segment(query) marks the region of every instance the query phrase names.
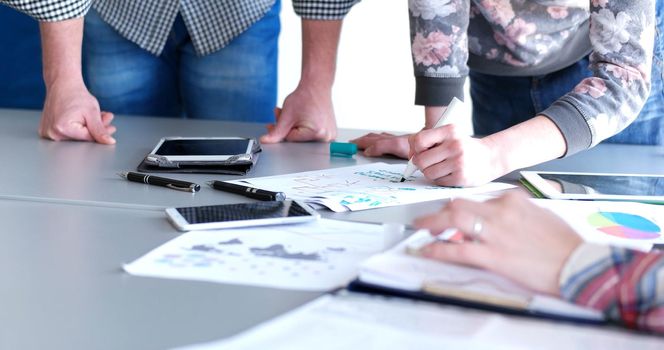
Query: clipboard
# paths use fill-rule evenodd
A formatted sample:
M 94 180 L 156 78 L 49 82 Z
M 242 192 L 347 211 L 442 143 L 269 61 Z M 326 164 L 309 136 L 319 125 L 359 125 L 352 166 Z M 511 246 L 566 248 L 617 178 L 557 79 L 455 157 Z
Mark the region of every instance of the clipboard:
M 435 290 L 429 289 L 425 291 L 412 291 L 371 284 L 355 279 L 348 285 L 346 289 L 353 292 L 382 295 L 431 302 L 441 304 L 470 308 L 485 311 L 502 313 L 508 315 L 537 318 L 581 324 L 596 325 L 603 325 L 608 323 L 606 320 L 581 317 L 545 312 L 529 309 L 526 303 L 506 303 L 484 298 L 478 298 L 442 293 L 438 294 Z
M 497 312 L 513 315 L 518 315 L 587 324 L 605 324 L 606 320 L 601 312 L 576 305 L 555 297 L 536 293 L 504 277 L 488 271 L 425 259 L 408 253 L 411 246 L 415 246 L 430 236 L 427 230 L 420 230 L 395 247 L 383 253 L 372 256 L 360 265 L 358 277 L 346 287 L 351 291 L 394 296 Z

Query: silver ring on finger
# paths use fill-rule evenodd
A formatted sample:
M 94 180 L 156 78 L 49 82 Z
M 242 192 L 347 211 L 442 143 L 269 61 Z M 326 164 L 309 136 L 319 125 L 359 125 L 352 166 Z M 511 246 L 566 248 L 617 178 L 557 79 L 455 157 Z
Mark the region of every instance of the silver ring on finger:
M 472 229 L 473 236 L 478 237 L 480 237 L 482 234 L 484 227 L 482 219 L 479 217 L 475 217 L 475 218 Z

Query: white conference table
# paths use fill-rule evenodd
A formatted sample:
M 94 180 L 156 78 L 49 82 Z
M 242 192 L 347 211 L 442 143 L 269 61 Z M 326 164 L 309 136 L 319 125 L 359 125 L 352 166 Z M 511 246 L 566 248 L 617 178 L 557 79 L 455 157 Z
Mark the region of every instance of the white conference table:
M 134 169 L 162 136 L 261 136 L 263 125 L 158 118 L 116 117 L 118 145 L 108 146 L 77 142 L 52 142 L 37 138 L 38 111 L 0 110 L 0 218 L 3 224 L 0 233 L 0 349 L 160 349 L 225 338 L 317 298 L 322 293 L 300 292 L 232 285 L 133 277 L 123 272 L 120 267 L 178 235 L 165 219 L 161 207 L 247 202 L 251 199 L 205 188 L 195 195 L 129 182 L 118 177 L 117 172 Z M 595 149 L 536 167 L 547 170 L 664 173 L 664 148 L 643 146 L 601 145 Z M 276 145 L 266 145 L 252 176 L 264 176 L 375 162 L 359 155 L 352 159 L 330 157 L 327 143 L 285 143 Z M 322 212 L 325 217 L 362 221 L 410 223 L 417 216 L 437 210 L 444 200 L 351 213 Z M 229 179 L 238 177 L 178 174 L 171 176 L 200 183 L 210 179 Z M 341 130 L 339 140 L 361 135 L 363 131 Z M 511 173 L 502 180 L 514 181 L 517 175 Z M 394 159 L 380 159 L 386 162 L 400 162 Z

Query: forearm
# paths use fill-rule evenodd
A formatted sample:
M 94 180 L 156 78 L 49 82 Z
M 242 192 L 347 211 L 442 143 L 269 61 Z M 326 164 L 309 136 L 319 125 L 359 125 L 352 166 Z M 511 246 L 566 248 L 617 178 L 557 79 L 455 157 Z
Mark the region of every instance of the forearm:
M 43 75 L 47 90 L 57 82 L 70 83 L 83 83 L 81 68 L 81 51 L 83 27 L 83 17 L 70 20 L 50 23 L 44 22 L 40 23 L 40 28 L 42 44 Z
M 494 166 L 498 169 L 500 174 L 506 174 L 512 171 L 530 166 L 561 157 L 565 154 L 566 148 L 565 139 L 555 124 L 549 118 L 542 116 L 536 116 L 536 117 L 494 134 L 486 136 L 483 139 L 494 152 Z
M 446 109 L 446 106 L 425 106 L 425 129 L 433 128 Z
M 302 67 L 300 84 L 311 88 L 327 90 L 330 92 L 333 84 L 336 70 L 336 61 L 338 46 L 342 25 L 342 21 L 338 20 L 312 20 L 302 19 Z
M 285 141 L 301 142 L 306 141 L 319 141 L 328 142 L 336 138 L 337 130 L 332 101 L 332 86 L 334 81 L 336 66 L 336 57 L 342 22 L 336 19 L 310 19 L 302 17 L 302 65 L 300 81 L 296 89 L 284 99 L 283 108 L 275 112 L 277 123 L 268 127 L 269 133 L 260 138 L 262 143 L 275 143 Z M 307 1 L 299 1 L 293 5 L 310 3 Z

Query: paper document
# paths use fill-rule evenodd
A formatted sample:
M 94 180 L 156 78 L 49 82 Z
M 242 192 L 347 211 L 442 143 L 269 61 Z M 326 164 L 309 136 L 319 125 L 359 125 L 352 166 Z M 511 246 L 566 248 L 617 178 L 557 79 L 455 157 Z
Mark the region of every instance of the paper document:
M 249 184 L 258 188 L 279 192 L 283 192 L 291 199 L 302 200 L 311 204 L 323 206 L 335 212 L 354 211 L 444 199 L 464 195 L 493 192 L 515 187 L 502 183 L 490 183 L 479 187 L 455 188 L 437 186 L 425 179 L 421 172 L 418 172 L 404 182 L 400 182 L 406 164 L 371 163 L 367 165 L 353 166 L 275 176 L 228 181 L 243 184 Z
M 345 294 L 332 296 L 323 296 L 297 309 L 226 340 L 190 346 L 186 350 L 205 350 L 222 349 L 227 350 L 250 349 L 298 350 L 377 349 L 385 350 L 404 349 L 473 349 L 548 350 L 571 349 L 653 350 L 661 348 L 661 339 L 655 336 L 638 335 L 619 330 L 504 316 L 499 314 L 483 312 L 393 298 L 374 297 L 365 295 Z
M 407 291 L 416 291 L 434 295 L 477 303 L 504 307 L 512 309 L 536 311 L 549 314 L 592 320 L 599 320 L 603 318 L 600 312 L 571 304 L 563 300 L 544 295 L 540 295 L 515 283 L 508 279 L 488 271 L 431 260 L 407 254 L 407 248 L 411 242 L 418 241 L 429 235 L 428 231 L 422 230 L 417 232 L 400 244 L 385 253 L 374 255 L 363 263 L 360 267 L 359 281 L 369 284 Z
M 356 276 L 358 264 L 372 254 L 381 251 L 384 245 L 383 227 L 378 225 L 322 219 L 311 223 L 210 231 L 194 231 L 185 233 L 157 248 L 135 261 L 123 267 L 131 275 L 165 278 L 195 280 L 301 290 L 324 291 L 345 285 Z
M 550 210 L 558 215 L 569 224 L 585 241 L 602 244 L 606 244 L 646 251 L 651 250 L 654 244 L 664 244 L 664 205 L 660 205 L 631 202 L 605 201 L 583 201 L 565 200 L 533 199 L 534 203 Z
M 649 204 L 636 202 L 618 201 L 531 199 L 537 205 L 551 211 L 567 223 L 587 242 L 634 249 L 647 252 L 651 250 L 655 244 L 664 244 L 664 205 Z M 464 197 L 466 199 L 481 202 L 494 198 L 484 195 L 473 195 Z

